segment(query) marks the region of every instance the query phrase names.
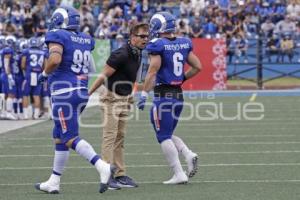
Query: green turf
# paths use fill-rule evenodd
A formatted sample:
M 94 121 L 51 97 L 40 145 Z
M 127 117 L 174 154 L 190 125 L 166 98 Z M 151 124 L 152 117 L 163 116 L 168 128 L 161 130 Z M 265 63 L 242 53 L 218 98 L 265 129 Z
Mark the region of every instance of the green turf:
M 154 136 L 149 120 L 148 108 L 143 112 L 138 113 L 134 112 L 133 119 L 129 122 L 125 146 L 127 170 L 129 175 L 139 182 L 140 186 L 134 189 L 123 189 L 119 191 L 108 191 L 103 194 L 98 194 L 98 176 L 93 167 L 83 159 L 72 152 L 68 166 L 62 179 L 61 194 L 57 195 L 48 195 L 35 190 L 33 184 L 47 179 L 51 171 L 53 152 L 51 137 L 52 122 L 50 121 L 0 135 L 0 200 L 62 199 L 66 200 L 81 199 L 87 200 L 104 199 L 115 200 L 119 199 L 138 200 L 175 200 L 179 199 L 196 200 L 213 200 L 218 199 L 227 200 L 293 200 L 299 199 L 300 191 L 300 127 L 299 123 L 300 115 L 300 97 L 262 97 L 258 96 L 254 102 L 264 105 L 264 119 L 257 121 L 250 121 L 243 118 L 234 120 L 224 120 L 219 118 L 214 120 L 201 120 L 195 118 L 180 121 L 175 134 L 181 136 L 191 148 L 200 155 L 200 172 L 190 180 L 188 185 L 166 186 L 160 183 L 168 179 L 171 175 Z M 222 97 L 211 100 L 204 98 L 191 100 L 187 99 L 186 102 L 191 102 L 194 106 L 200 102 L 215 102 L 218 108 L 218 115 L 221 109 L 224 116 L 231 117 L 236 115 L 238 105 L 242 106 L 249 102 L 250 97 Z M 91 143 L 97 152 L 100 152 L 102 128 L 81 128 L 81 136 Z M 85 124 L 97 124 L 101 121 L 100 112 L 96 107 L 85 110 L 81 121 Z M 203 117 L 208 117 L 214 110 L 208 106 L 201 106 L 197 112 Z M 183 117 L 191 115 L 191 109 L 186 108 Z M 258 114 L 252 113 L 252 117 Z M 136 119 L 139 114 L 140 120 Z M 183 158 L 182 162 L 186 168 Z

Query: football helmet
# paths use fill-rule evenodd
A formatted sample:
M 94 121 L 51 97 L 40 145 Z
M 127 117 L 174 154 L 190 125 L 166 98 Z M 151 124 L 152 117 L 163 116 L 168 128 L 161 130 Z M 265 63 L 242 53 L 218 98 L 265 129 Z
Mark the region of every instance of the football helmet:
M 40 42 L 38 38 L 36 37 L 31 37 L 29 40 L 29 47 L 32 48 L 38 48 L 40 46 Z
M 14 48 L 16 43 L 16 37 L 12 35 L 8 35 L 10 36 L 6 36 L 5 41 L 6 46 Z
M 155 14 L 154 14 L 151 19 L 150 22 L 150 33 L 152 37 L 158 37 L 159 35 L 159 33 L 174 33 L 176 29 L 175 21 L 176 21 L 175 17 L 173 15 L 168 12 L 159 12 Z
M 74 8 L 70 6 L 61 6 L 54 11 L 51 17 L 49 25 L 49 30 L 56 29 L 63 29 L 76 31 L 79 30 L 80 26 L 80 15 L 78 11 Z

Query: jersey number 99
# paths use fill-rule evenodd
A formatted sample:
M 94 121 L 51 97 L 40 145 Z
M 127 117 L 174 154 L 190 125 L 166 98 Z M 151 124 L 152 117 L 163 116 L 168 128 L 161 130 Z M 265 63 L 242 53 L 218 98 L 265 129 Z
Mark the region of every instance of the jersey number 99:
M 73 54 L 73 63 L 71 67 L 72 71 L 78 74 L 79 73 L 82 71 L 82 73 L 87 74 L 89 71 L 89 67 L 91 59 L 91 55 L 90 51 L 86 51 L 82 52 L 81 50 L 77 49 L 76 49 Z

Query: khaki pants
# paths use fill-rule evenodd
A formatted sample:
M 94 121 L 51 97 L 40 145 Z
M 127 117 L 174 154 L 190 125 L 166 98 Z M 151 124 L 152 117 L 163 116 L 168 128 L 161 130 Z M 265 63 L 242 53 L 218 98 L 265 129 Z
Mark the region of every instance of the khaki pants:
M 101 110 L 103 114 L 103 126 L 102 147 L 102 151 L 101 153 L 102 159 L 109 163 L 114 164 L 117 168 L 115 175 L 116 177 L 125 175 L 124 150 L 124 140 L 126 128 L 128 114 L 130 107 L 133 102 L 133 96 L 120 96 L 102 87 L 100 94 L 100 104 Z

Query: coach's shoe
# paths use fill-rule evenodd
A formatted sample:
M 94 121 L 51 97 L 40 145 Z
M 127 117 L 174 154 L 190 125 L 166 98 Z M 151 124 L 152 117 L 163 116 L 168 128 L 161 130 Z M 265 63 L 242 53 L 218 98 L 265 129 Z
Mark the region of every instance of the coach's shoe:
M 197 154 L 192 152 L 188 158 L 186 160 L 188 168 L 187 174 L 190 179 L 192 177 L 197 173 L 198 169 L 198 156 Z
M 183 172 L 179 174 L 174 174 L 172 178 L 170 180 L 162 182 L 164 183 L 162 184 L 187 184 L 188 180 L 188 179 L 187 175 Z
M 104 193 L 108 188 L 108 183 L 111 177 L 113 177 L 114 174 L 116 170 L 116 167 L 114 165 L 106 164 L 105 162 L 101 168 L 100 174 L 101 180 L 99 192 L 102 193 Z
M 138 186 L 133 179 L 127 176 L 119 176 L 114 178 L 116 179 L 119 186 L 125 188 L 129 188 L 138 187 Z
M 39 183 L 35 184 L 35 188 L 38 190 L 51 194 L 58 194 L 59 192 L 59 184 L 55 184 L 48 181 L 45 182 L 41 183 Z
M 115 180 L 117 179 L 115 179 L 112 177 L 111 177 L 108 183 L 108 189 L 111 190 L 119 190 L 122 188 L 117 184 L 119 183 Z

